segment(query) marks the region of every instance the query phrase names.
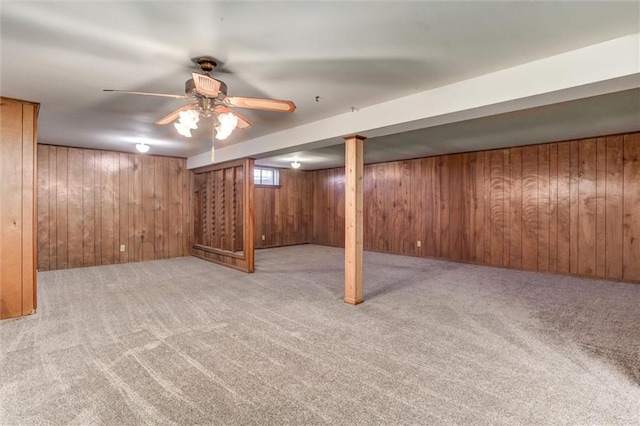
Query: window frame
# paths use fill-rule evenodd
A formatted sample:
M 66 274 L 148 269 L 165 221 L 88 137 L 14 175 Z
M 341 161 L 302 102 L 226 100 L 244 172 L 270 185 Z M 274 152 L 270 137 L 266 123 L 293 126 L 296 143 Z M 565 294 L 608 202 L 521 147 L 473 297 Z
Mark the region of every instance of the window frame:
M 280 179 L 280 170 L 277 168 L 270 167 L 254 166 L 254 186 L 264 188 L 281 188 Z M 264 176 L 262 176 L 262 171 L 268 171 L 272 172 L 272 177 L 271 181 L 275 183 L 262 183 L 266 181 L 265 180 Z M 260 172 L 261 174 L 259 178 L 256 176 L 256 172 Z M 257 182 L 257 177 L 260 181 L 260 183 Z

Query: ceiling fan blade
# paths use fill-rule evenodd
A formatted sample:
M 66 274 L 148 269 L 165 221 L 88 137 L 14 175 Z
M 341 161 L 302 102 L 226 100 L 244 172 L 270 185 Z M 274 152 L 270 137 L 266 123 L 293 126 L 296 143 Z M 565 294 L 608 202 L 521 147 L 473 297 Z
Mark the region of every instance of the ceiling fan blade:
M 244 129 L 252 126 L 252 123 L 247 119 L 232 109 L 227 107 L 221 106 L 217 106 L 215 109 L 216 113 L 230 113 L 236 116 L 238 119 L 237 127 L 241 129 Z
M 196 73 L 192 74 L 197 93 L 207 97 L 215 98 L 218 95 L 220 87 L 220 82 L 208 76 L 202 74 Z
M 108 92 L 112 92 L 128 94 L 132 94 L 149 96 L 164 97 L 176 98 L 181 99 L 186 99 L 190 96 L 182 95 L 163 94 L 153 93 L 142 92 L 128 91 L 119 90 L 107 89 L 103 89 L 103 91 Z
M 175 110 L 164 117 L 156 121 L 154 124 L 159 125 L 165 125 L 169 124 L 179 118 L 179 116 L 180 112 L 189 110 L 194 109 L 198 106 L 194 104 L 190 105 L 186 105 L 182 107 Z
M 265 110 L 270 111 L 291 113 L 297 108 L 292 101 L 269 99 L 239 97 L 227 97 L 225 101 L 228 105 L 238 107 Z

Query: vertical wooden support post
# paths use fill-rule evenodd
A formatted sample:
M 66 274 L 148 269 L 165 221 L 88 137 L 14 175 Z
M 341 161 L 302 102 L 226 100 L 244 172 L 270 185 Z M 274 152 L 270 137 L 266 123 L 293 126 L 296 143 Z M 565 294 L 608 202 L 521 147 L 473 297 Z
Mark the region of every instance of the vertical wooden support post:
M 244 221 L 243 226 L 243 232 L 244 236 L 243 241 L 243 249 L 246 262 L 246 270 L 250 273 L 254 272 L 254 246 L 255 242 L 254 233 L 254 159 L 246 159 L 243 166 L 244 172 L 244 183 L 243 194 L 244 198 L 243 207 L 244 211 L 243 216 Z
M 344 302 L 355 305 L 364 302 L 363 295 L 363 143 L 366 138 L 358 135 L 345 137 L 345 242 L 345 291 Z

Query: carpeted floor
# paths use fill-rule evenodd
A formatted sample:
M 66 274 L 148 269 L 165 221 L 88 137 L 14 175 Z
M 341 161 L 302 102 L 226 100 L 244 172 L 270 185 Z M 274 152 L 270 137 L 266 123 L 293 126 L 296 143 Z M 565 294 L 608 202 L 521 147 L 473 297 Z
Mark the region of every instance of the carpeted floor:
M 36 316 L 0 322 L 0 425 L 27 424 L 362 424 L 558 424 L 637 425 L 640 421 L 640 286 L 516 271 L 374 253 L 365 253 L 365 303 L 356 307 L 343 304 L 343 250 L 309 245 L 256 251 L 256 274 L 248 275 L 194 258 L 187 258 L 39 273 L 39 311 Z

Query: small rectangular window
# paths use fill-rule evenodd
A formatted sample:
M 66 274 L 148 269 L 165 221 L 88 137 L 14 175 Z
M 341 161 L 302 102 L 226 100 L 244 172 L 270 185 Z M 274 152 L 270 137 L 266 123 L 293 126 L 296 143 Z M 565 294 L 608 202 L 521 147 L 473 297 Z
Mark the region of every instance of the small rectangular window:
M 274 168 L 254 167 L 254 182 L 256 185 L 273 186 L 279 186 L 279 170 Z

